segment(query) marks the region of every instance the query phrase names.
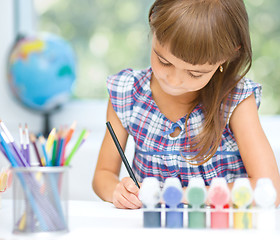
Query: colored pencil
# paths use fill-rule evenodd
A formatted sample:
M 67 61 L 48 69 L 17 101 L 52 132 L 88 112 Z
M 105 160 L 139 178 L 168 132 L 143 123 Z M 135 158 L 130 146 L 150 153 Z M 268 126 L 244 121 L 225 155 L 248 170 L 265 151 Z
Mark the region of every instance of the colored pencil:
M 77 139 L 76 143 L 71 151 L 64 164 L 66 166 L 68 166 L 69 165 L 71 160 L 78 149 L 81 143 L 82 142 L 85 135 L 87 131 L 84 129 L 83 129 L 79 137 L 78 136 L 78 141 Z
M 7 159 L 8 159 L 7 155 L 2 145 L 0 143 L 0 150 L 4 155 Z
M 55 161 L 55 165 L 53 166 L 59 166 L 59 162 L 58 161 L 60 149 L 61 148 L 62 132 L 63 131 L 62 128 L 61 126 L 57 134 L 57 139 L 58 137 L 57 144 L 56 154 Z
M 46 152 L 49 153 L 50 153 L 51 149 L 52 148 L 56 133 L 56 128 L 53 128 L 50 133 L 47 139 L 46 144 Z
M 20 141 L 21 151 L 24 156 L 24 150 L 23 135 L 23 130 L 21 126 L 21 124 L 19 124 L 19 135 Z
M 124 164 L 130 176 L 133 180 L 138 188 L 140 188 L 140 187 L 134 174 L 131 168 L 123 151 L 121 146 L 113 129 L 109 121 L 108 123 L 107 121 L 106 125 L 116 146 L 118 150 Z
M 60 217 L 62 208 L 61 208 L 57 189 L 57 185 L 52 175 L 49 176 L 49 178 L 53 195 L 56 204 L 55 208 L 46 195 L 41 194 L 40 190 L 40 186 L 35 178 L 32 174 L 24 174 L 17 170 L 16 171 L 17 167 L 27 167 L 31 166 L 26 163 L 25 159 L 20 151 L 17 147 L 12 136 L 1 120 L 0 121 L 0 143 L 2 147 L 1 149 L 4 151 L 9 161 L 14 168 L 23 189 L 26 197 L 29 202 L 36 219 L 38 220 L 41 229 L 44 231 L 52 230 L 57 228 L 59 229 L 65 226 L 64 216 Z M 44 149 L 45 139 L 43 139 L 42 143 L 43 151 Z M 27 215 L 30 215 L 27 206 Z M 48 160 L 47 155 L 46 155 L 46 159 Z M 46 154 L 46 150 L 44 153 Z
M 38 161 L 40 166 L 43 166 L 43 164 L 41 160 L 41 159 L 36 143 L 36 137 L 35 135 L 31 133 L 30 136 L 30 141 L 31 141 L 35 151 L 36 157 L 37 155 L 37 159 Z
M 44 156 L 45 160 L 45 164 L 46 166 L 50 166 L 50 164 L 48 156 L 46 150 L 45 143 L 46 143 L 45 139 L 42 135 L 39 137 L 39 141 L 41 144 L 42 149 Z
M 64 145 L 62 150 L 62 154 L 61 159 L 62 164 L 59 165 L 63 165 L 65 161 L 65 157 L 66 147 L 69 142 L 71 139 L 76 127 L 76 121 L 74 121 L 71 126 L 67 133 L 66 134 Z
M 56 135 L 54 141 L 53 145 L 52 160 L 52 166 L 55 166 L 56 165 L 56 161 L 57 149 L 57 137 Z
M 19 132 L 20 142 L 20 146 L 21 152 L 24 157 L 29 164 L 29 162 L 27 158 L 26 138 L 25 129 L 24 131 L 21 125 L 22 124 L 19 124 Z
M 14 141 L 14 139 L 3 122 L 4 121 L 0 120 L 0 125 L 3 131 L 7 137 L 7 138 L 9 142 L 9 144 L 13 150 L 14 150 L 19 161 L 20 166 L 22 166 L 29 167 L 30 165 L 30 164 L 26 162 L 26 160 L 18 148 Z
M 82 140 L 82 141 L 79 146 L 78 149 L 81 147 L 86 140 L 90 133 L 91 132 L 87 131 Z
M 25 124 L 25 136 L 26 152 L 26 158 L 29 164 L 30 164 L 30 149 L 29 144 L 30 146 L 29 137 L 29 133 L 27 124 Z
M 26 148 L 27 150 L 26 143 L 26 135 L 25 130 L 22 130 L 22 153 L 27 162 L 28 162 L 27 157 L 27 153 Z
M 68 132 L 67 133 L 65 143 L 67 145 L 71 139 L 76 127 L 76 123 L 77 125 L 76 121 L 74 121 L 71 126 Z
M 32 207 L 32 208 L 38 219 L 43 228 L 43 229 L 47 230 L 47 226 L 45 222 L 40 213 L 40 211 L 34 199 L 32 194 L 27 188 L 26 182 L 21 173 L 19 173 L 17 174 L 24 190 L 29 201 Z M 0 141 L 5 151 L 12 166 L 12 167 L 16 168 L 20 166 L 19 165 L 11 152 L 9 148 L 9 146 L 4 139 L 4 133 L 2 132 L 0 132 Z
M 4 139 L 4 134 L 1 130 L 0 135 L 0 141 L 3 148 L 8 158 L 8 159 L 13 167 L 18 167 L 19 165 L 11 152 L 9 146 Z
M 63 129 L 61 133 L 60 143 L 57 155 L 56 165 L 58 166 L 62 166 L 63 162 L 64 162 L 63 157 L 63 153 L 65 145 L 65 132 Z

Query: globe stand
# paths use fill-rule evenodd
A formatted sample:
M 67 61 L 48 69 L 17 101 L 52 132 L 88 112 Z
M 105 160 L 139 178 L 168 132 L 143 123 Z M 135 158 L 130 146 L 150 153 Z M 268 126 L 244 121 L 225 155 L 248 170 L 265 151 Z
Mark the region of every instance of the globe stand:
M 45 113 L 44 112 L 43 119 L 44 117 L 43 130 L 43 134 L 45 138 L 47 138 L 50 132 L 50 119 L 51 113 L 49 112 Z
M 51 116 L 56 112 L 60 110 L 61 110 L 62 106 L 63 105 L 58 105 L 53 108 L 53 109 L 43 113 L 43 135 L 46 139 L 47 138 L 50 132 L 52 127 L 50 126 L 52 125 L 51 122 Z

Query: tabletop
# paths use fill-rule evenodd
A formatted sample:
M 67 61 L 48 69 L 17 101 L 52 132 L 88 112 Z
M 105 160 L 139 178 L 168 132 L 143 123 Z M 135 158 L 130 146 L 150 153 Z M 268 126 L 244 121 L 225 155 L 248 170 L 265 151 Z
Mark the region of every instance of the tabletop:
M 280 211 L 277 209 L 277 229 L 274 231 L 261 231 L 256 229 L 244 230 L 240 230 L 228 229 L 224 230 L 202 229 L 190 229 L 186 228 L 178 229 L 156 228 L 152 229 L 147 228 L 143 228 L 143 213 L 142 209 L 132 210 L 117 209 L 111 204 L 106 202 L 90 201 L 69 201 L 69 232 L 62 234 L 29 234 L 13 234 L 13 222 L 12 200 L 8 199 L 2 199 L 2 208 L 0 208 L 0 240 L 34 239 L 94 239 L 94 235 L 102 239 L 141 239 L 150 238 L 173 239 L 179 237 L 188 237 L 199 239 L 221 239 L 221 237 L 226 237 L 226 239 L 235 239 L 239 238 L 244 239 L 280 239 Z

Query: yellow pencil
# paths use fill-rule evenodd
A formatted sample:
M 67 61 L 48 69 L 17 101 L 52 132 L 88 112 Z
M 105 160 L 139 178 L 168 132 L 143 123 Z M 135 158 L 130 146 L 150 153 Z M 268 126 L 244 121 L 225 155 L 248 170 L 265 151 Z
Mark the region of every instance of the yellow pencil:
M 49 153 L 50 153 L 51 149 L 53 145 L 56 133 L 56 128 L 53 128 L 48 137 L 46 143 L 46 152 Z

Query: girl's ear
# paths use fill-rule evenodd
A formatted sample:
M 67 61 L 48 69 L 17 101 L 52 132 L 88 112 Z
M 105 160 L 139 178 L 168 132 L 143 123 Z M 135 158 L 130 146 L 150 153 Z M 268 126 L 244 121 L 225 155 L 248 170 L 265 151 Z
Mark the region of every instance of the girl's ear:
M 237 51 L 242 47 L 240 45 L 234 50 Z

